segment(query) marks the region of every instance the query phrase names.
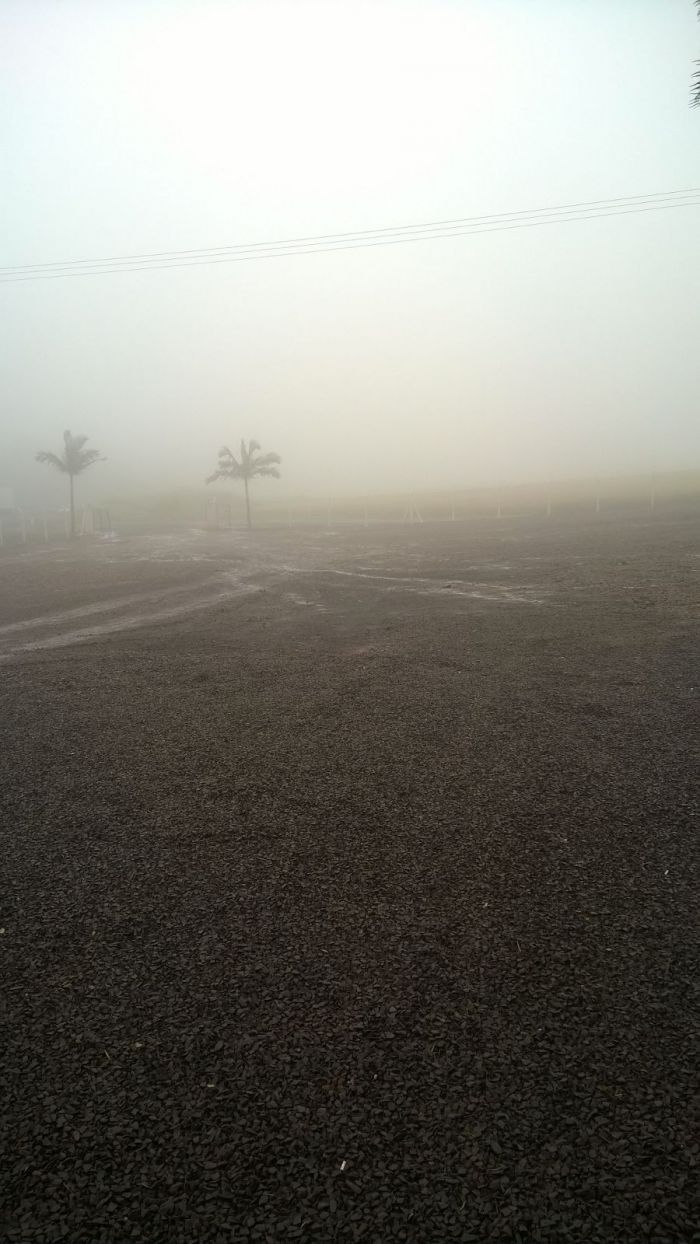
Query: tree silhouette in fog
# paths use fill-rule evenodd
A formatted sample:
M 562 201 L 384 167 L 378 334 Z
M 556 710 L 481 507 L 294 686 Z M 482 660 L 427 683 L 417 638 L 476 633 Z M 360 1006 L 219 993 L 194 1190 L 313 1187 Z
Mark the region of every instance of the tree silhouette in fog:
M 260 454 L 260 444 L 253 439 L 247 443 L 242 439 L 240 445 L 240 459 L 236 458 L 228 447 L 224 446 L 219 451 L 219 468 L 205 481 L 211 483 L 221 479 L 232 480 L 243 480 L 245 489 L 246 513 L 247 526 L 250 530 L 252 525 L 249 492 L 249 481 L 255 477 L 262 476 L 281 477 L 277 467 L 281 460 L 277 453 Z
M 62 456 L 48 451 L 40 451 L 36 456 L 37 461 L 51 464 L 59 471 L 69 476 L 70 513 L 70 537 L 75 538 L 75 522 L 74 479 L 95 462 L 103 459 L 99 451 L 95 449 L 83 449 L 89 437 L 82 435 L 75 436 L 68 429 L 64 433 L 64 447 Z

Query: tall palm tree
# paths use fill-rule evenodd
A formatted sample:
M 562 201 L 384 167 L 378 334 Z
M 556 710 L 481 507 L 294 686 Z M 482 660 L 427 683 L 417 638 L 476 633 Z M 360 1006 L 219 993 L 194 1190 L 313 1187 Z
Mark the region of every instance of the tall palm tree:
M 62 456 L 46 451 L 42 451 L 36 454 L 36 461 L 49 463 L 61 472 L 69 476 L 70 498 L 70 533 L 71 539 L 75 537 L 74 479 L 96 461 L 103 460 L 99 451 L 94 449 L 83 449 L 89 437 L 82 435 L 75 436 L 67 429 L 64 433 L 64 448 Z
M 693 75 L 691 87 L 691 104 L 696 107 L 700 107 L 700 68 L 698 68 Z M 700 19 L 700 0 L 695 0 L 698 16 Z M 700 60 L 695 63 L 700 67 Z
M 260 444 L 252 439 L 247 443 L 242 439 L 240 445 L 240 460 L 236 458 L 228 447 L 224 446 L 219 450 L 219 467 L 205 482 L 211 483 L 220 479 L 243 480 L 245 489 L 247 529 L 252 527 L 249 494 L 249 480 L 257 476 L 270 476 L 278 479 L 280 475 L 276 465 L 282 461 L 277 453 L 260 454 Z

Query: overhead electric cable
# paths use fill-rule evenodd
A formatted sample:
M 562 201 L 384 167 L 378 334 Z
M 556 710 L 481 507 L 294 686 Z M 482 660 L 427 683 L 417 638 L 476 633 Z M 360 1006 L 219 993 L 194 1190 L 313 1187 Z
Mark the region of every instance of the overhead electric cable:
M 492 222 L 506 221 L 513 218 L 586 211 L 605 207 L 643 205 L 646 200 L 659 201 L 700 194 L 700 188 L 691 188 L 679 190 L 580 202 L 547 207 L 425 222 L 416 224 L 316 235 L 302 236 L 273 241 L 125 255 L 35 264 L 0 266 L 0 273 L 47 269 L 67 268 L 77 266 L 132 262 L 203 255 L 222 252 L 307 245 L 387 234 L 398 234 L 410 231 L 450 228 L 468 224 L 475 226 Z
M 158 270 L 332 252 L 486 233 L 673 209 L 684 206 L 700 206 L 700 189 L 691 188 L 686 190 L 590 201 L 547 208 L 539 208 L 368 230 L 284 239 L 277 241 L 107 257 L 102 259 L 65 261 L 60 263 L 18 265 L 0 268 L 0 283 L 7 283 L 113 273 Z

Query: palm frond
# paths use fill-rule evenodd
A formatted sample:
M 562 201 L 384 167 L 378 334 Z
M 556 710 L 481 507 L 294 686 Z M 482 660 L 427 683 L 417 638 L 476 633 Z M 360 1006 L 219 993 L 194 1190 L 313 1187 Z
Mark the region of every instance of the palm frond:
M 35 459 L 37 462 L 48 463 L 54 466 L 62 472 L 67 473 L 68 468 L 64 460 L 59 457 L 55 454 L 48 451 L 41 451 L 36 454 Z
M 98 450 L 92 449 L 82 452 L 78 457 L 73 469 L 74 473 L 78 474 L 97 461 L 103 461 L 104 459 Z
M 252 470 L 252 474 L 256 476 L 265 476 L 269 477 L 280 478 L 280 472 L 275 466 L 260 466 L 256 465 Z
M 219 468 L 209 476 L 206 478 L 205 482 L 209 484 L 221 479 L 229 479 L 238 478 L 234 471 L 228 468 Z
M 255 463 L 256 469 L 258 466 L 263 467 L 281 463 L 281 458 L 277 453 L 271 452 L 256 458 Z
M 74 436 L 68 429 L 64 433 L 64 443 L 66 447 L 66 451 L 72 450 L 78 454 L 87 441 L 88 437 L 82 434 Z
M 219 455 L 218 453 L 220 467 L 234 467 L 240 470 L 242 464 L 237 460 L 228 447 L 224 446 L 219 450 Z
M 248 445 L 248 456 L 252 457 L 253 454 L 260 450 L 260 444 L 255 440 L 249 440 Z
M 234 460 L 231 462 L 220 462 L 218 468 L 211 476 L 207 478 L 206 482 L 212 482 L 217 479 L 222 479 L 235 480 L 244 478 L 247 470 Z

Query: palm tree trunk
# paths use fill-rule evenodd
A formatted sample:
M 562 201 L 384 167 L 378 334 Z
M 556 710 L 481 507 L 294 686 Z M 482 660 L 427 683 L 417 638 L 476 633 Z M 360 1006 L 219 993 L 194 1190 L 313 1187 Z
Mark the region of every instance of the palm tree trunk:
M 246 510 L 247 528 L 250 530 L 252 526 L 249 495 L 249 484 L 248 477 L 245 475 L 244 480 L 245 492 Z
M 72 473 L 69 475 L 70 487 L 70 537 L 71 539 L 75 538 L 75 515 L 74 492 L 74 477 Z

